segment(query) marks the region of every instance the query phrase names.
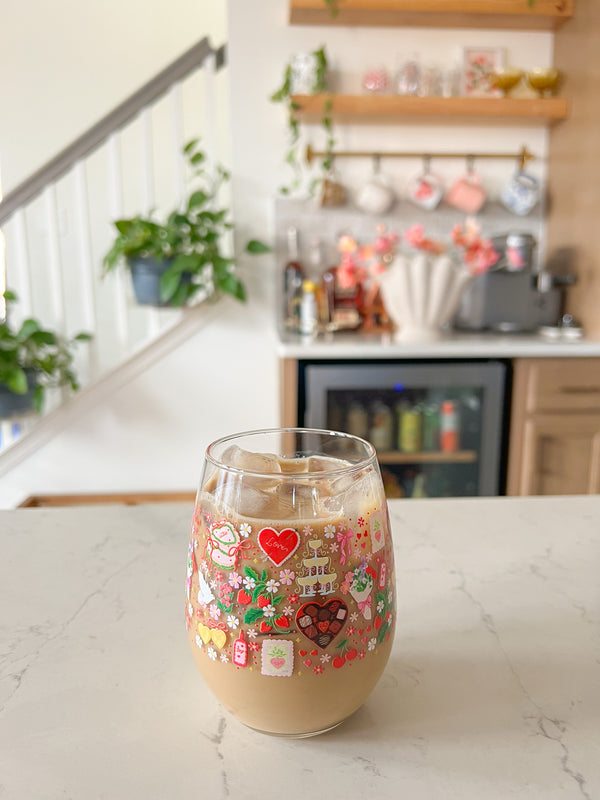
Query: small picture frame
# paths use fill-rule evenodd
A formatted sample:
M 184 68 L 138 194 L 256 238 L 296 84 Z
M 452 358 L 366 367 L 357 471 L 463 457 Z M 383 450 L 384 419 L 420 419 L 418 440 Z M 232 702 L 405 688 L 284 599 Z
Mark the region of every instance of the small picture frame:
M 481 97 L 502 97 L 502 91 L 493 87 L 490 82 L 490 75 L 504 67 L 504 48 L 488 47 L 463 47 L 462 87 L 464 96 Z

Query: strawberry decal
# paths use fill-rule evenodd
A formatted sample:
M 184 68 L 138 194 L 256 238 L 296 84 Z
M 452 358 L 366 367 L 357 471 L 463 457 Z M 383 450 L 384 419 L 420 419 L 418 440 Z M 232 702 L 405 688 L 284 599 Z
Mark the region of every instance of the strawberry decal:
M 269 579 L 267 571 L 263 569 L 260 575 L 249 566 L 245 566 L 244 571 L 246 577 L 244 583 L 246 590 L 241 590 L 238 594 L 238 601 L 244 605 L 257 604 L 247 609 L 244 616 L 244 622 L 249 625 L 260 622 L 259 629 L 262 634 L 283 633 L 288 633 L 290 627 L 289 620 L 285 615 L 278 612 L 277 607 L 283 600 L 283 596 L 278 594 L 280 583 L 273 579 Z M 245 592 L 240 601 L 241 591 Z

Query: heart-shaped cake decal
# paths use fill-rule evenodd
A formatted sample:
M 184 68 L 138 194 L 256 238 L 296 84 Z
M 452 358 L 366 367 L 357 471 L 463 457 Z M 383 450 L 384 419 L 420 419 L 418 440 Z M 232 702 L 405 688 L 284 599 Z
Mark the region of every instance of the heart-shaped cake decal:
M 279 566 L 285 562 L 298 548 L 300 541 L 300 536 L 298 532 L 291 528 L 285 528 L 278 532 L 274 528 L 268 527 L 264 527 L 258 534 L 258 543 L 260 548 L 274 565 Z
M 303 605 L 296 614 L 296 623 L 303 634 L 312 642 L 322 648 L 327 647 L 334 638 L 338 635 L 346 621 L 348 610 L 346 603 L 340 599 L 332 599 L 326 602 L 311 601 Z

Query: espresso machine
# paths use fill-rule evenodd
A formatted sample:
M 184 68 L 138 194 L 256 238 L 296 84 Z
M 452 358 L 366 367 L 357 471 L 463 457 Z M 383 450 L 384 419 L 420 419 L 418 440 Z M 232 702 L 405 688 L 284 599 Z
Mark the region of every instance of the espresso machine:
M 500 257 L 497 263 L 485 273 L 477 276 L 464 293 L 459 310 L 454 321 L 454 326 L 459 329 L 476 331 L 487 330 L 505 333 L 535 332 L 540 327 L 557 325 L 563 314 L 563 287 L 576 282 L 573 275 L 556 276 L 544 270 L 537 270 L 535 261 L 536 241 L 532 233 L 512 232 L 505 235 L 493 237 L 492 242 Z

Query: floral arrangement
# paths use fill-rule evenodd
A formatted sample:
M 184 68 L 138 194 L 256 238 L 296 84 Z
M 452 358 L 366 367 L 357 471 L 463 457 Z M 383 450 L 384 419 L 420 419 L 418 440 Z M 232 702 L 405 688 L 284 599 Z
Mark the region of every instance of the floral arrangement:
M 382 223 L 376 227 L 376 237 L 373 242 L 361 245 L 350 235 L 342 235 L 338 242 L 340 261 L 337 268 L 337 278 L 342 288 L 351 288 L 370 279 L 375 282 L 390 266 L 401 242 L 410 250 L 415 250 L 437 255 L 451 252 L 452 246 L 469 272 L 474 275 L 483 274 L 499 260 L 499 255 L 493 246 L 491 240 L 482 237 L 478 223 L 472 218 L 467 218 L 466 223 L 454 225 L 450 235 L 450 244 L 427 237 L 423 226 L 416 224 L 408 228 L 402 237 L 398 234 L 388 231 Z
M 471 274 L 477 275 L 487 272 L 499 259 L 499 254 L 494 248 L 491 240 L 481 237 L 479 224 L 472 218 L 467 218 L 466 223 L 455 225 L 450 233 L 451 241 L 460 255 L 461 260 Z M 448 252 L 448 246 L 443 242 L 426 238 L 423 225 L 414 225 L 405 232 L 404 239 L 411 248 L 438 255 Z
M 376 227 L 376 237 L 373 242 L 361 245 L 350 235 L 341 236 L 338 243 L 338 250 L 340 254 L 340 262 L 337 269 L 337 279 L 342 288 L 350 288 L 371 278 L 375 279 L 387 269 L 393 260 L 400 238 L 397 234 L 388 231 L 384 225 L 380 224 Z

